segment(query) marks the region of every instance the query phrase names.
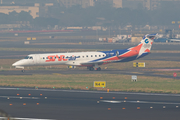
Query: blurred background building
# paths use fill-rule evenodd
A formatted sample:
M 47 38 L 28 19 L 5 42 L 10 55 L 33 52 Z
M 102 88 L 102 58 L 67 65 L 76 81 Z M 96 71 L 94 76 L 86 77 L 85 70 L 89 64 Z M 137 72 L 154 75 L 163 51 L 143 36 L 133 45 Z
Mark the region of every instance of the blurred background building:
M 88 28 L 90 26 L 104 26 L 109 28 L 113 26 L 116 29 L 126 28 L 127 29 L 132 29 L 138 30 L 145 27 L 150 29 L 154 28 L 158 29 L 162 29 L 162 25 L 165 29 L 164 25 L 168 25 L 172 28 L 180 29 L 179 25 L 180 25 L 179 9 L 180 4 L 180 0 L 0 0 L 0 14 L 1 18 L 0 23 L 5 24 L 28 23 L 29 27 L 31 24 L 31 28 L 35 28 L 38 26 L 42 27 L 53 26 L 51 27 L 57 26 L 66 27 L 73 26 L 84 27 Z M 147 16 L 142 19 L 142 16 Z M 126 27 L 130 25 L 132 27 Z M 152 27 L 146 27 L 150 25 Z
M 37 3 L 33 5 L 25 5 L 11 4 L 5 4 L 0 6 L 0 13 L 9 14 L 10 12 L 17 11 L 15 12 L 20 13 L 22 11 L 29 12 L 32 17 L 34 18 L 39 17 L 39 4 Z
M 57 0 L 59 4 L 60 3 L 63 7 L 64 6 L 67 8 L 72 7 L 74 5 L 80 5 L 83 7 L 81 8 L 86 8 L 90 6 L 94 6 L 94 0 Z
M 164 4 L 168 4 L 169 2 L 173 3 L 172 2 L 176 4 L 180 4 L 180 0 L 122 0 L 122 7 L 125 8 L 127 7 L 128 8 L 136 9 L 140 7 L 146 8 L 148 10 L 153 10 L 157 9 L 157 8 L 162 6 Z
M 22 5 L 32 3 L 38 3 L 41 5 L 39 6 L 44 6 L 44 4 L 49 3 L 58 4 L 67 8 L 71 7 L 75 5 L 79 5 L 83 7 L 81 8 L 86 8 L 90 6 L 94 6 L 97 2 L 108 2 L 112 4 L 114 8 L 129 8 L 136 9 L 140 7 L 146 8 L 148 10 L 152 10 L 157 9 L 157 8 L 162 6 L 162 4 L 168 4 L 168 2 L 173 2 L 179 4 L 180 0 L 0 0 L 1 4 L 20 4 Z

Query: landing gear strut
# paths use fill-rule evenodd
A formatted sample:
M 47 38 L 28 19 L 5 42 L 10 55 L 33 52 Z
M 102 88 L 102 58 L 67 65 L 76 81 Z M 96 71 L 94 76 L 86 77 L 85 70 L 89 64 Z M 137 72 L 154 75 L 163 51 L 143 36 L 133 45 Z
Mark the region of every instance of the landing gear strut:
M 92 67 L 88 67 L 86 68 L 90 70 L 91 71 L 95 71 L 93 70 L 100 71 L 101 71 L 101 68 L 99 67 L 95 69 Z
M 23 70 L 22 68 L 21 72 L 25 72 L 24 68 Z
M 97 71 L 101 71 L 101 68 L 99 67 L 98 66 Z
M 89 71 L 94 71 L 94 68 L 92 67 L 87 67 L 87 69 L 91 70 Z

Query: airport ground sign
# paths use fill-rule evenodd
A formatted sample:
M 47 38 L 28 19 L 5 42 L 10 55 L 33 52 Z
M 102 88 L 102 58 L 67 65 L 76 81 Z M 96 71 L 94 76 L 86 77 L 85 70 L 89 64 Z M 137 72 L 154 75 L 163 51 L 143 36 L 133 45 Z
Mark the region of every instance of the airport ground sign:
M 106 87 L 106 81 L 94 81 L 93 83 L 93 87 L 104 87 L 102 88 Z
M 131 81 L 135 81 L 136 83 L 137 79 L 137 76 L 136 75 L 132 75 L 132 77 Z
M 133 65 L 133 67 L 145 67 L 145 63 L 143 62 L 136 62 L 138 63 L 134 62 Z
M 173 76 L 174 78 L 177 77 L 177 73 L 173 73 Z

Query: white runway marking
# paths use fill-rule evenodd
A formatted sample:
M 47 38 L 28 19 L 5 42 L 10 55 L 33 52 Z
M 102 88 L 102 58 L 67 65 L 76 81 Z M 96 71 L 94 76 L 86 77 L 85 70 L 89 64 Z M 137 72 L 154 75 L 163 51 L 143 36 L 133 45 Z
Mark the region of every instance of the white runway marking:
M 11 99 L 11 98 L 18 99 L 41 99 L 37 97 L 23 97 L 11 96 L 0 96 L 0 98 L 4 98 Z
M 107 100 L 100 100 L 101 102 L 114 103 L 121 103 L 121 101 L 117 101 Z
M 124 92 L 107 92 L 103 91 L 105 92 L 101 91 L 90 91 L 76 90 L 58 90 L 54 89 L 56 90 L 50 89 L 37 89 L 23 88 L 17 88 L 19 89 L 15 88 L 6 88 L 0 87 L 0 89 L 9 90 L 16 90 L 21 91 L 19 90 L 34 91 L 45 91 L 60 92 L 69 92 L 84 93 L 95 93 L 100 94 L 98 93 L 105 94 L 124 94 L 128 95 L 126 94 L 133 95 L 141 95 L 156 96 L 175 96 L 180 97 L 180 94 L 165 94 L 151 93 L 138 93 Z
M 16 120 L 56 120 L 54 119 L 43 119 L 31 118 L 16 118 L 12 117 L 11 119 Z M 0 120 L 6 120 L 6 118 L 4 117 L 0 117 Z
M 143 101 L 120 101 L 106 100 L 100 100 L 99 102 L 113 103 L 121 103 L 125 102 L 130 103 L 136 103 L 149 104 L 167 104 L 180 105 L 180 103 L 176 103 L 166 102 L 157 102 Z

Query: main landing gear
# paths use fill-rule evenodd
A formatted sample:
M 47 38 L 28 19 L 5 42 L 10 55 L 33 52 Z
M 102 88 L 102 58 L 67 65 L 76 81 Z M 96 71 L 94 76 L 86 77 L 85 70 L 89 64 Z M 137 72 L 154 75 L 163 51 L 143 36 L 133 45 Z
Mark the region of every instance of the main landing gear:
M 23 70 L 22 68 L 21 72 L 25 72 L 24 68 Z
M 99 67 L 98 66 L 97 71 L 101 71 L 101 68 Z
M 86 68 L 90 70 L 91 71 L 95 71 L 93 70 L 100 71 L 101 71 L 101 68 L 99 67 L 94 69 L 93 67 L 88 67 Z

